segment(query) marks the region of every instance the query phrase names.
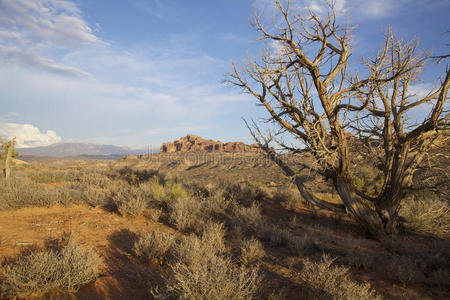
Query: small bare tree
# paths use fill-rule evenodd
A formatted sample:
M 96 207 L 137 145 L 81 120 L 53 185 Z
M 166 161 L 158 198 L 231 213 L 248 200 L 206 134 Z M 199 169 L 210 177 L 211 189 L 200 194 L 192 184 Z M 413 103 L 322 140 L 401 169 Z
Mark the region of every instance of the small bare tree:
M 450 70 L 447 66 L 446 74 L 439 84 L 424 97 L 413 96 L 408 90 L 418 78 L 428 56 L 417 52 L 417 43 L 397 40 L 390 30 L 385 36 L 385 43 L 374 59 L 363 60 L 366 70 L 364 78 L 350 69 L 349 58 L 352 52 L 351 40 L 352 26 L 341 27 L 337 24 L 333 6 L 325 19 L 310 11 L 308 17 L 289 14 L 289 1 L 285 8 L 277 1 L 278 10 L 281 21 L 274 18 L 273 30 L 268 31 L 255 11 L 255 26 L 262 35 L 261 39 L 277 46 L 262 52 L 260 59 L 249 59 L 241 72 L 233 62 L 233 71 L 228 76 L 227 81 L 254 96 L 270 115 L 268 121 L 300 142 L 294 147 L 278 141 L 279 146 L 293 153 L 303 153 L 313 157 L 312 162 L 295 162 L 332 182 L 332 185 L 342 201 L 342 204 L 328 202 L 316 196 L 306 184 L 306 178 L 281 155 L 268 145 L 275 140 L 273 135 L 262 134 L 258 128 L 249 128 L 253 136 L 267 152 L 268 156 L 280 166 L 285 173 L 292 178 L 305 200 L 317 206 L 338 212 L 346 212 L 368 231 L 375 235 L 394 233 L 397 226 L 399 204 L 412 184 L 412 177 L 415 171 L 423 165 L 427 153 L 438 136 L 448 128 L 447 116 L 443 117 L 450 80 Z M 373 161 L 383 176 L 383 186 L 375 195 L 364 191 L 353 182 L 352 175 L 355 167 L 354 156 L 356 150 L 367 160 Z M 430 115 L 417 124 L 413 124 L 406 119 L 410 112 L 420 106 L 429 109 Z
M 5 151 L 5 155 L 4 153 L 5 158 L 4 169 L 4 176 L 5 178 L 9 178 L 11 173 L 11 163 L 13 155 L 14 150 L 15 138 L 13 138 L 13 139 L 6 143 L 2 144 L 2 147 Z

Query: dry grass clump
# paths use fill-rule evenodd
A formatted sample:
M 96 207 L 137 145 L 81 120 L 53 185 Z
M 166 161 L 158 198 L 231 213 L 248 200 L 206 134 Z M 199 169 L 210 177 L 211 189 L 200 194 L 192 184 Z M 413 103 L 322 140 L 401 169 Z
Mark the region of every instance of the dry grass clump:
M 146 261 L 150 261 L 153 259 L 164 260 L 171 256 L 176 242 L 175 237 L 173 234 L 162 232 L 152 232 L 144 235 L 139 240 L 135 242 L 133 249 L 134 253 L 140 258 Z
M 368 283 L 358 283 L 350 279 L 348 268 L 334 265 L 334 261 L 329 255 L 324 254 L 319 262 L 313 262 L 307 259 L 304 262 L 304 266 L 301 273 L 301 278 L 307 285 L 307 291 L 303 298 L 310 299 L 337 299 L 341 300 L 372 299 L 382 299 L 382 297 L 375 294 Z
M 87 250 L 73 243 L 70 243 L 60 251 L 51 250 L 38 252 L 33 252 L 14 261 L 6 261 L 3 265 L 3 274 L 5 290 L 9 290 L 15 293 L 22 293 L 45 292 L 54 288 L 62 290 L 75 291 L 80 287 L 96 279 L 99 274 L 99 267 L 101 263 L 100 257 L 92 250 Z
M 399 214 L 406 219 L 406 228 L 414 232 L 423 233 L 439 237 L 446 238 L 450 238 L 450 209 L 449 202 L 445 199 L 440 199 L 428 192 L 424 198 L 420 199 L 407 199 L 403 201 L 400 209 Z
M 257 265 L 266 254 L 262 244 L 258 240 L 251 238 L 253 239 L 248 240 L 244 240 L 240 248 L 241 253 L 240 258 L 241 263 L 245 266 Z

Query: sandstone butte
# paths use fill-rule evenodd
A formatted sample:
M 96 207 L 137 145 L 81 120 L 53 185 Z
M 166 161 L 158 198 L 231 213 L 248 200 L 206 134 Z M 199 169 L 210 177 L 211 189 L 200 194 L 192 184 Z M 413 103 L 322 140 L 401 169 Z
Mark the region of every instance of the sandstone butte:
M 172 142 L 167 142 L 162 144 L 160 148 L 160 153 L 190 152 L 251 152 L 262 153 L 265 151 L 256 144 L 248 145 L 242 142 L 229 142 L 225 143 L 218 141 L 210 140 L 206 140 L 197 135 L 188 134 L 188 135 Z

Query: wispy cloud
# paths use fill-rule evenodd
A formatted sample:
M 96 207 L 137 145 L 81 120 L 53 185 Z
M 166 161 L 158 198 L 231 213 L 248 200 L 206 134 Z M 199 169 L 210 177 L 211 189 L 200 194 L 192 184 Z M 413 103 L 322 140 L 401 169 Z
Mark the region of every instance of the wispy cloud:
M 45 42 L 69 48 L 89 44 L 106 44 L 93 34 L 92 30 L 81 16 L 81 12 L 75 4 L 69 1 L 63 0 L 37 0 L 33 1 L 23 0 L 2 0 L 0 3 L 0 25 L 5 28 L 12 29 L 23 34 L 21 38 L 26 39 L 30 42 L 36 42 L 40 43 Z
M 42 54 L 49 50 L 59 49 L 64 52 L 87 46 L 104 46 L 108 44 L 99 39 L 81 16 L 81 12 L 74 3 L 64 0 L 39 0 L 35 1 L 19 0 L 0 0 L 0 61 L 5 64 L 18 64 L 23 65 L 47 72 L 53 72 L 61 74 L 77 76 L 86 76 L 87 72 L 75 67 L 63 64 Z
M 68 0 L 38 0 L 33 2 L 22 0 L 0 0 L 0 91 L 2 95 L 0 102 L 6 113 L 16 111 L 20 112 L 20 116 L 3 118 L 2 122 L 30 123 L 40 127 L 56 128 L 61 136 L 83 141 L 134 144 L 142 138 L 160 142 L 166 140 L 165 135 L 175 134 L 181 130 L 191 132 L 234 120 L 240 123 L 240 112 L 254 106 L 247 96 L 219 84 L 228 67 L 228 61 L 217 58 L 198 45 L 202 35 L 195 31 L 187 34 L 171 33 L 163 40 L 140 40 L 133 44 L 121 45 L 105 43 L 95 29 L 91 29 L 77 6 Z M 149 4 L 163 7 L 170 4 L 156 1 L 144 1 Z M 223 38 L 235 39 L 231 34 Z M 92 28 L 100 28 L 99 24 Z
M 76 76 L 88 76 L 89 74 L 82 70 L 75 67 L 59 64 L 49 59 L 47 59 L 36 54 L 16 47 L 6 47 L 0 45 L 0 60 L 8 64 L 15 64 L 39 69 L 44 71 L 57 73 L 65 75 Z
M 411 0 L 400 0 L 396 1 L 388 0 L 336 0 L 332 1 L 320 0 L 299 0 L 297 1 L 291 1 L 291 12 L 306 14 L 308 9 L 310 9 L 319 15 L 327 12 L 329 3 L 333 4 L 338 17 L 341 16 L 345 17 L 350 16 L 354 21 L 358 21 L 362 18 L 381 18 L 390 16 L 396 13 L 400 8 L 410 4 Z M 275 0 L 255 0 L 254 5 L 262 14 L 268 18 L 271 18 L 277 9 Z M 282 0 L 281 2 L 285 8 L 287 4 L 287 0 Z
M 176 11 L 170 1 L 164 0 L 134 0 L 134 5 L 141 11 L 163 20 L 170 20 L 176 16 Z
M 57 135 L 55 131 L 49 129 L 46 133 L 41 132 L 38 128 L 33 125 L 29 124 L 7 123 L 0 123 L 0 137 L 9 140 L 15 137 L 16 139 L 16 146 L 19 148 L 25 148 L 43 146 L 47 146 L 61 141 L 61 137 Z

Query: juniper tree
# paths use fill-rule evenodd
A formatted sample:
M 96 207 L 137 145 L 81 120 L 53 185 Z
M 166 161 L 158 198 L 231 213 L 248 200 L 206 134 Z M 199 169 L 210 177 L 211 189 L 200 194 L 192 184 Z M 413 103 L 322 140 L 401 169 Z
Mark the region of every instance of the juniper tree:
M 297 141 L 297 146 L 288 145 L 277 140 L 275 135 L 262 133 L 259 128 L 249 128 L 255 138 L 266 151 L 268 156 L 281 167 L 285 174 L 291 177 L 305 200 L 317 206 L 337 212 L 346 212 L 368 231 L 376 235 L 393 233 L 397 229 L 399 205 L 411 187 L 414 173 L 423 166 L 434 141 L 448 130 L 448 116 L 444 109 L 450 82 L 450 70 L 448 66 L 443 76 L 435 87 L 422 97 L 412 95 L 410 89 L 418 80 L 428 56 L 418 51 L 418 43 L 397 39 L 390 29 L 385 35 L 383 45 L 375 56 L 361 61 L 366 72 L 360 72 L 349 60 L 352 50 L 352 32 L 355 28 L 348 26 L 339 26 L 332 5 L 326 17 L 321 17 L 309 9 L 306 16 L 290 13 L 289 1 L 285 7 L 277 0 L 279 19 L 274 18 L 271 28 L 266 27 L 255 11 L 255 27 L 261 35 L 260 40 L 274 43 L 278 47 L 266 48 L 257 59 L 249 58 L 241 70 L 234 62 L 226 81 L 252 95 L 268 113 L 268 121 Z M 313 158 L 312 162 L 295 162 L 300 166 L 332 182 L 332 186 L 339 196 L 341 203 L 331 203 L 319 198 L 312 192 L 300 170 L 292 165 L 278 152 L 268 145 L 275 141 L 283 149 L 291 153 L 302 153 Z M 352 160 L 356 150 L 367 161 L 371 161 L 382 175 L 382 185 L 375 194 L 366 192 L 352 180 L 355 166 Z M 408 118 L 413 110 L 420 107 L 430 113 L 419 122 L 413 123 Z

